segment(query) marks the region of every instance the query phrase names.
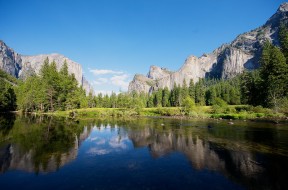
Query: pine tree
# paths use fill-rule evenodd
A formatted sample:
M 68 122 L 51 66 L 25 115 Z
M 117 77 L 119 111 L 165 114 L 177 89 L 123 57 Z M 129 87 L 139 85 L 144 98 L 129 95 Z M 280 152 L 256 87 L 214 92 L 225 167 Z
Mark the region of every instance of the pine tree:
M 169 98 L 170 94 L 168 88 L 169 87 L 165 87 L 162 92 L 162 106 L 165 107 L 169 107 Z
M 279 29 L 279 39 L 281 50 L 284 55 L 286 59 L 286 63 L 288 64 L 288 30 L 284 23 L 281 23 Z
M 16 95 L 12 86 L 12 85 L 5 81 L 4 79 L 0 78 L 0 84 L 1 82 L 0 89 L 0 112 L 8 111 L 12 111 L 16 110 L 17 105 L 16 102 Z
M 112 108 L 116 108 L 117 106 L 117 96 L 115 92 L 112 92 L 111 96 L 110 97 L 111 106 Z
M 183 81 L 183 85 L 181 89 L 181 101 L 185 99 L 185 98 L 189 96 L 189 91 L 185 78 Z
M 204 79 L 198 79 L 200 80 L 196 83 L 195 88 L 195 103 L 202 106 L 205 105 L 205 92 Z
M 288 85 L 287 87 L 288 80 L 287 82 L 288 72 L 288 65 L 286 64 L 286 60 L 284 55 L 283 54 L 280 50 L 280 49 L 268 43 L 267 42 L 263 48 L 261 59 L 260 75 L 263 82 L 262 83 L 262 89 L 264 93 L 265 91 L 265 99 L 266 101 L 262 103 L 264 106 L 268 106 L 273 107 L 277 110 L 279 106 L 279 102 L 282 97 L 287 95 L 287 91 Z
M 188 88 L 189 94 L 189 96 L 193 99 L 195 99 L 195 87 L 193 79 L 190 79 L 189 86 L 189 90 Z
M 215 101 L 215 99 L 217 96 L 215 88 L 215 86 L 211 86 L 206 92 L 206 104 L 209 105 L 213 105 L 213 104 Z
M 148 98 L 147 105 L 148 109 L 149 108 L 155 107 L 154 106 L 153 100 L 154 98 L 153 94 L 150 94 Z
M 171 91 L 170 96 L 169 100 L 170 98 L 170 105 L 174 107 L 179 106 L 177 104 L 178 96 L 180 95 L 177 94 L 178 92 L 176 83 L 174 81 L 173 89 Z
M 162 107 L 162 89 L 159 89 L 159 90 L 155 92 L 154 105 L 156 107 Z

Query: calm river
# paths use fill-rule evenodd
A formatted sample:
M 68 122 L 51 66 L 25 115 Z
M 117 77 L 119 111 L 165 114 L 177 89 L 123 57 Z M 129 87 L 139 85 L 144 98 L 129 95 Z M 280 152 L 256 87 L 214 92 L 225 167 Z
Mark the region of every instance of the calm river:
M 24 117 L 4 115 L 0 115 L 0 189 L 53 189 L 156 189 L 270 189 L 288 189 L 288 124 L 277 124 L 238 121 L 231 125 L 227 125 L 228 121 L 216 121 L 210 120 L 202 121 L 147 118 L 126 120 L 120 119 L 76 121 L 45 117 Z

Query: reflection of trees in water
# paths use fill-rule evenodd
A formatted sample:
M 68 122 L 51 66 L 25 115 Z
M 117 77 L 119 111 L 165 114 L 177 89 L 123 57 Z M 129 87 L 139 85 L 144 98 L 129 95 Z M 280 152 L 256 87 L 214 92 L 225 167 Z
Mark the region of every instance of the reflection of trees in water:
M 25 118 L 18 118 L 14 121 L 5 121 L 8 125 L 5 135 L 1 130 L 2 137 L 11 137 L 11 139 L 3 142 L 0 149 L 0 168 L 3 173 L 9 169 L 15 169 L 33 172 L 45 172 L 54 171 L 76 158 L 79 146 L 89 135 L 93 126 L 99 128 L 105 128 L 110 127 L 112 133 L 118 135 L 118 142 L 123 137 L 128 136 L 135 147 L 148 147 L 152 156 L 156 158 L 176 151 L 182 153 L 190 160 L 192 167 L 198 170 L 206 170 L 219 172 L 233 180 L 251 189 L 285 189 L 288 168 L 287 157 L 273 154 L 256 152 L 248 146 L 250 142 L 253 145 L 258 142 L 266 144 L 267 146 L 277 144 L 277 138 L 280 134 L 271 129 L 265 129 L 264 136 L 267 142 L 255 131 L 248 131 L 252 128 L 242 128 L 238 130 L 236 126 L 228 128 L 223 127 L 215 129 L 211 123 L 211 128 L 204 124 L 196 124 L 192 127 L 183 121 L 177 120 L 151 119 L 143 119 L 121 120 L 112 119 L 103 121 L 99 120 L 90 122 L 55 119 L 50 117 L 29 117 Z
M 5 135 L 3 136 L 7 135 L 12 128 L 14 124 L 15 118 L 16 120 L 15 114 L 3 113 L 1 113 L 0 118 L 0 134 Z
M 92 124 L 87 123 L 78 123 L 70 120 L 66 121 L 57 119 L 50 117 L 26 117 L 16 120 L 14 126 L 7 135 L 11 137 L 11 140 L 5 141 L 6 145 L 3 145 L 0 149 L 0 161 L 1 171 L 4 172 L 9 169 L 25 170 L 31 172 L 46 172 L 58 170 L 62 166 L 75 159 L 78 153 L 79 144 L 89 136 Z
M 278 155 L 254 153 L 249 149 L 246 149 L 246 146 L 241 147 L 241 141 L 230 143 L 224 139 L 218 142 L 218 139 L 210 135 L 203 134 L 203 131 L 207 131 L 205 128 L 199 131 L 197 128 L 190 127 L 177 127 L 177 131 L 172 127 L 160 128 L 162 127 L 150 125 L 152 126 L 142 128 L 141 130 L 129 128 L 128 135 L 135 147 L 141 147 L 148 146 L 151 154 L 154 157 L 159 157 L 176 151 L 184 154 L 190 161 L 193 167 L 198 170 L 207 170 L 219 172 L 232 179 L 252 189 L 283 189 L 286 185 L 287 161 L 287 157 Z M 245 131 L 243 131 L 242 140 L 251 140 L 249 139 L 245 139 Z

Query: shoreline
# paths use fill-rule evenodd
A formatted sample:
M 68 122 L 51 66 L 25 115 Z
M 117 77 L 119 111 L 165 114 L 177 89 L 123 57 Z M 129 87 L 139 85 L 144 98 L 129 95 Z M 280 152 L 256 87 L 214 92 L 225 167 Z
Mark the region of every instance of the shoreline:
M 3 114 L 8 114 L 10 113 L 20 115 L 25 115 L 27 114 L 37 116 L 43 115 L 44 116 L 50 116 L 61 117 L 70 119 L 75 120 L 87 120 L 91 119 L 112 118 L 124 118 L 128 119 L 145 118 L 175 119 L 183 120 L 201 120 L 222 121 L 220 120 L 226 121 L 230 124 L 235 124 L 231 121 L 244 121 L 263 122 L 277 124 L 288 124 L 288 117 L 284 116 L 280 116 L 279 114 L 269 115 L 265 115 L 258 113 L 245 113 L 243 116 L 243 113 L 227 113 L 213 114 L 205 112 L 202 112 L 196 115 L 192 116 L 181 114 L 183 115 L 164 115 L 158 114 L 160 113 L 155 114 L 155 110 L 161 110 L 162 108 L 145 108 L 137 112 L 133 109 L 125 108 L 87 108 L 85 109 L 79 109 L 63 111 L 49 112 L 24 112 L 18 111 L 6 112 Z M 180 108 L 163 108 L 165 109 L 170 109 L 175 110 Z M 148 109 L 151 112 L 147 112 Z

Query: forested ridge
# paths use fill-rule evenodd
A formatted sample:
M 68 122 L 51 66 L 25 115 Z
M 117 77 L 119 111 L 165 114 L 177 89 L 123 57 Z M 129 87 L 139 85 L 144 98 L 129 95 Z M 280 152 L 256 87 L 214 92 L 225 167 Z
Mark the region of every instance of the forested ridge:
M 188 105 L 192 106 L 217 105 L 229 104 L 230 105 L 238 105 L 242 104 L 272 108 L 277 112 L 279 111 L 287 113 L 288 105 L 288 28 L 282 23 L 279 30 L 279 47 L 273 45 L 268 41 L 263 44 L 260 62 L 260 68 L 253 71 L 245 71 L 237 76 L 229 80 L 217 79 L 201 79 L 195 84 L 193 80 L 187 81 L 184 80 L 182 86 L 174 84 L 174 88 L 170 91 L 167 87 L 163 89 L 159 89 L 150 94 L 138 93 L 134 92 L 130 93 L 122 92 L 118 94 L 114 93 L 110 95 L 99 94 L 95 96 L 91 94 L 86 95 L 84 90 L 78 85 L 74 75 L 69 75 L 67 64 L 65 61 L 62 68 L 58 71 L 54 61 L 50 62 L 46 59 L 39 75 L 33 75 L 29 77 L 24 81 L 18 80 L 14 78 L 2 71 L 0 73 L 1 90 L 0 93 L 0 111 L 10 111 L 18 109 L 27 112 L 53 112 L 57 110 L 68 110 L 82 108 L 91 108 L 95 107 L 104 108 L 133 108 L 156 107 L 184 107 Z

